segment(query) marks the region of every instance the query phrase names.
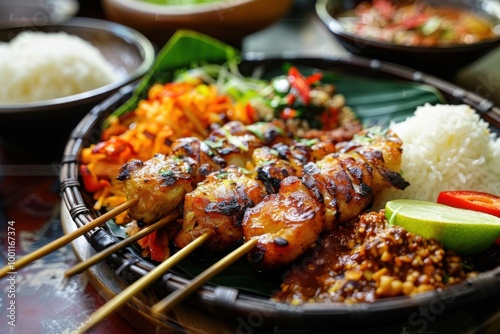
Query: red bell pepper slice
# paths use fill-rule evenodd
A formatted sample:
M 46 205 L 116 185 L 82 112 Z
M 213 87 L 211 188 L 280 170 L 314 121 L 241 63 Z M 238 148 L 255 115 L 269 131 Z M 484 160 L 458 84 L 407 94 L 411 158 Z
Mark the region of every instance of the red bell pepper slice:
M 152 260 L 161 262 L 165 260 L 165 259 L 168 254 L 168 236 L 165 230 L 157 230 L 144 237 L 138 240 L 138 244 L 144 249 L 149 249 L 149 255 Z
M 500 197 L 489 193 L 474 191 L 443 191 L 438 195 L 437 202 L 445 205 L 487 213 L 495 216 L 500 217 Z
M 443 191 L 438 195 L 437 202 L 446 205 L 459 208 L 473 210 L 493 215 L 500 218 L 500 196 L 488 193 L 476 191 Z M 496 240 L 496 244 L 500 246 L 500 237 Z

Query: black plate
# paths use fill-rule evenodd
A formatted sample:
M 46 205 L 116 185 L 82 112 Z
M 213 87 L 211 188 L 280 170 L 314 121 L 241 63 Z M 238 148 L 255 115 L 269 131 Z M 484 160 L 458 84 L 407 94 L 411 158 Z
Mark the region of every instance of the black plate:
M 324 304 L 308 304 L 297 306 L 274 302 L 262 296 L 222 285 L 207 284 L 184 302 L 203 310 L 212 316 L 226 321 L 242 332 L 260 333 L 288 328 L 292 329 L 317 330 L 326 328 L 345 329 L 351 331 L 390 325 L 394 329 L 410 328 L 424 330 L 435 325 L 446 323 L 448 330 L 457 324 L 451 318 L 458 314 L 488 314 L 476 305 L 491 303 L 497 308 L 500 295 L 500 270 L 497 253 L 492 253 L 489 268 L 475 279 L 470 279 L 466 283 L 451 287 L 443 292 L 434 291 L 409 298 L 403 297 L 384 299 L 373 303 L 347 304 L 340 303 Z M 449 104 L 470 104 L 497 129 L 500 123 L 500 110 L 490 102 L 470 92 L 431 76 L 395 65 L 358 57 L 351 57 L 346 59 L 310 58 L 262 58 L 243 61 L 240 67 L 243 74 L 258 73 L 275 70 L 285 62 L 291 62 L 297 65 L 306 65 L 329 71 L 359 75 L 369 78 L 382 78 L 425 83 L 438 89 Z M 78 156 L 81 149 L 97 141 L 102 123 L 108 115 L 127 100 L 134 86 L 128 86 L 93 109 L 78 125 L 67 144 L 60 175 L 63 199 L 73 221 L 79 227 L 91 221 L 99 214 L 91 209 L 93 203 L 80 188 L 78 180 Z M 133 279 L 143 276 L 156 265 L 140 257 L 132 246 L 109 258 L 109 264 L 118 270 L 121 278 Z M 187 285 L 188 279 L 174 271 L 164 276 L 156 290 L 161 296 Z M 105 246 L 106 240 L 113 243 L 113 238 L 107 230 L 99 229 L 86 237 L 97 252 Z M 421 311 L 431 312 L 432 320 L 426 319 Z

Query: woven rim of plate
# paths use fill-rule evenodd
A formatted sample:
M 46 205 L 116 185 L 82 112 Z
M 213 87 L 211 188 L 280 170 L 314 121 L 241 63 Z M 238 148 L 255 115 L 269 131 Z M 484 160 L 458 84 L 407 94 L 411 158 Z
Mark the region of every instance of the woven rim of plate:
M 253 314 L 257 311 L 276 322 L 294 323 L 299 321 L 302 325 L 319 320 L 333 321 L 337 324 L 355 319 L 366 319 L 367 315 L 371 315 L 379 321 L 387 320 L 387 315 L 392 321 L 399 315 L 408 317 L 409 312 L 443 299 L 444 292 L 451 301 L 446 309 L 451 309 L 458 305 L 486 299 L 500 292 L 500 266 L 492 270 L 481 272 L 476 278 L 470 279 L 462 284 L 450 287 L 442 292 L 435 291 L 421 294 L 411 298 L 401 297 L 380 300 L 373 303 L 362 303 L 351 305 L 341 303 L 321 304 L 307 304 L 296 306 L 275 302 L 263 297 L 228 287 L 205 284 L 190 300 L 207 309 L 217 310 L 218 314 Z M 381 61 L 354 56 L 346 58 L 303 58 L 288 54 L 287 56 L 268 58 L 261 54 L 247 54 L 241 66 L 253 68 L 271 66 L 285 61 L 300 65 L 310 65 L 325 70 L 347 69 L 368 71 L 372 74 L 413 81 L 430 85 L 440 90 L 447 99 L 449 104 L 467 104 L 475 109 L 498 130 L 500 126 L 500 109 L 491 102 L 473 93 L 424 73 Z M 134 85 L 128 85 L 94 108 L 82 120 L 72 133 L 69 139 L 61 162 L 60 179 L 62 198 L 75 224 L 80 228 L 100 215 L 86 205 L 79 180 L 78 170 L 80 149 L 98 141 L 100 123 L 114 110 L 129 98 L 133 90 Z M 108 261 L 117 268 L 116 274 L 142 277 L 156 266 L 140 256 L 131 246 L 110 256 Z M 106 247 L 102 240 L 115 241 L 108 231 L 99 227 L 84 235 L 95 250 L 99 251 Z M 162 279 L 166 291 L 173 291 L 184 287 L 190 280 L 168 272 Z

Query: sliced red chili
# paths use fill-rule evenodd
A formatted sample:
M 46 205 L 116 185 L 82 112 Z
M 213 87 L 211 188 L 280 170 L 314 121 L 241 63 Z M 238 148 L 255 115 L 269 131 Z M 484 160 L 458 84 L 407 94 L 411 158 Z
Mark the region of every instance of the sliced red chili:
M 296 66 L 291 66 L 288 72 L 288 79 L 290 83 L 291 87 L 295 89 L 305 105 L 309 104 L 311 99 L 310 94 L 310 86 L 307 82 L 305 78 L 299 71 Z
M 294 103 L 296 99 L 295 95 L 291 94 L 288 94 L 286 97 L 287 101 L 287 105 L 293 105 L 293 103 Z
M 317 72 L 305 78 L 307 84 L 310 85 L 311 85 L 321 80 L 323 76 L 324 75 L 320 72 Z
M 258 121 L 258 118 L 257 113 L 255 109 L 250 103 L 246 103 L 245 108 L 246 113 L 248 118 L 250 122 L 250 124 L 252 124 Z
M 151 233 L 149 236 L 150 238 L 149 243 L 150 255 L 152 260 L 160 262 L 165 260 L 166 251 L 168 247 L 168 237 L 166 231 L 161 229 Z

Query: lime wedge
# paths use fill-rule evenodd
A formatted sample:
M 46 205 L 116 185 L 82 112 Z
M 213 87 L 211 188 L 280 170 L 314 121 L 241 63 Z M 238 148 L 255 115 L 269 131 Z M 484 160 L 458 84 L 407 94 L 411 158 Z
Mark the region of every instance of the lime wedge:
M 479 253 L 492 245 L 500 234 L 500 218 L 487 214 L 475 211 L 456 208 L 436 203 L 423 201 L 404 199 L 400 199 L 387 202 L 385 208 L 385 214 L 389 224 L 404 227 L 407 231 L 421 236 L 427 239 L 433 238 L 442 243 L 444 248 L 453 250 L 462 255 L 471 255 Z

